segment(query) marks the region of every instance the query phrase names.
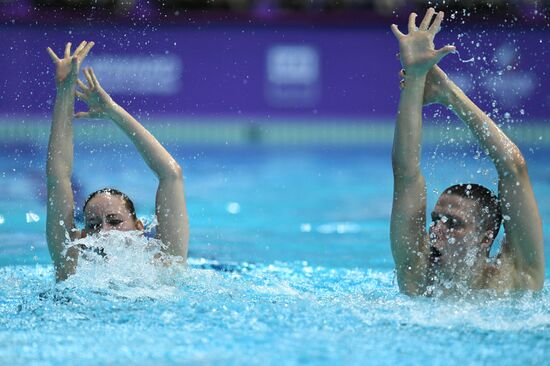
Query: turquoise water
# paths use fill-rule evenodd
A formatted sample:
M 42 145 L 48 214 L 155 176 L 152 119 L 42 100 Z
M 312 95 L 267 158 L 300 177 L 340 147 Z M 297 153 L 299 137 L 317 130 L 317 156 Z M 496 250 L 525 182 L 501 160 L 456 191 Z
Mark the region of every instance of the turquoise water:
M 464 299 L 411 299 L 398 293 L 389 246 L 389 223 L 392 183 L 389 147 L 268 147 L 254 146 L 169 148 L 183 165 L 191 225 L 190 268 L 186 270 L 154 266 L 146 258 L 145 239 L 135 238 L 132 252 L 114 246 L 111 262 L 85 262 L 78 275 L 56 287 L 44 239 L 45 189 L 43 180 L 44 152 L 42 146 L 5 146 L 0 161 L 0 184 L 6 190 L 0 199 L 0 348 L 0 365 L 116 364 L 159 365 L 177 364 L 350 365 L 444 365 L 516 365 L 545 364 L 550 356 L 550 288 L 546 284 L 542 293 L 506 294 L 496 298 L 486 293 L 471 293 Z M 151 219 L 156 181 L 131 147 L 114 145 L 92 146 L 77 144 L 75 162 L 75 185 L 79 202 L 87 193 L 107 185 L 118 187 L 134 198 L 140 216 Z M 424 150 L 424 167 L 430 194 L 428 206 L 432 207 L 438 189 L 469 179 L 494 187 L 495 176 L 488 161 L 469 149 L 434 145 Z M 526 147 L 525 152 L 544 223 L 550 220 L 550 168 L 543 159 L 550 151 L 540 147 Z

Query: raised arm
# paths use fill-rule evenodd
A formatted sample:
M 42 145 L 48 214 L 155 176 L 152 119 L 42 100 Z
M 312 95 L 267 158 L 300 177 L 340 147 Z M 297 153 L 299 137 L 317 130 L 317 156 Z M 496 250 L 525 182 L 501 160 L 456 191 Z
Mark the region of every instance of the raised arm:
M 70 249 L 65 254 L 65 244 L 68 238 L 73 240 L 77 235 L 74 230 L 74 205 L 71 178 L 73 163 L 73 141 L 72 122 L 74 107 L 75 86 L 80 65 L 93 45 L 93 42 L 88 43 L 84 41 L 77 48 L 71 57 L 71 43 L 67 43 L 63 59 L 58 58 L 51 48 L 47 50 L 56 67 L 56 85 L 57 89 L 48 149 L 46 170 L 47 176 L 47 191 L 48 192 L 46 230 L 48 247 L 56 273 L 56 280 L 63 280 L 69 275 L 73 273 L 77 257 L 76 249 Z
M 519 289 L 525 289 L 538 290 L 542 288 L 544 279 L 544 257 L 542 227 L 540 215 L 534 195 L 524 158 L 519 149 L 504 133 L 489 116 L 464 94 L 462 90 L 447 77 L 437 66 L 432 70 L 426 87 L 438 93 L 442 104 L 449 106 L 452 110 L 466 125 L 477 139 L 479 143 L 486 151 L 496 167 L 499 178 L 499 193 L 506 237 L 500 255 L 501 263 L 512 263 L 512 269 L 505 266 L 501 268 L 501 275 L 512 279 L 511 287 Z
M 408 35 L 404 35 L 398 29 L 396 25 L 392 25 L 392 30 L 399 42 L 401 63 L 405 71 L 404 75 L 407 87 L 402 90 L 400 100 L 392 152 L 392 162 L 394 177 L 394 187 L 390 234 L 392 252 L 396 266 L 398 284 L 402 292 L 411 295 L 420 295 L 424 293 L 429 282 L 428 276 L 430 251 L 426 231 L 426 191 L 425 180 L 420 169 L 422 114 L 423 99 L 426 76 L 431 67 L 447 54 L 454 51 L 454 47 L 448 46 L 436 51 L 434 47 L 433 40 L 439 29 L 444 16 L 443 12 L 439 12 L 431 26 L 430 24 L 435 13 L 434 8 L 429 8 L 419 28 L 415 27 L 416 14 L 412 13 L 409 19 Z
M 158 222 L 157 237 L 167 246 L 162 250 L 168 254 L 187 258 L 189 234 L 188 219 L 184 194 L 183 178 L 181 168 L 176 161 L 156 139 L 136 120 L 126 111 L 112 100 L 108 94 L 103 90 L 91 68 L 86 68 L 84 72 L 88 83 L 88 87 L 78 79 L 78 83 L 84 93 L 77 92 L 77 96 L 89 106 L 89 112 L 80 112 L 76 114 L 76 118 L 109 118 L 130 138 L 147 164 L 156 175 L 159 180 L 159 184 L 156 196 L 156 214 Z

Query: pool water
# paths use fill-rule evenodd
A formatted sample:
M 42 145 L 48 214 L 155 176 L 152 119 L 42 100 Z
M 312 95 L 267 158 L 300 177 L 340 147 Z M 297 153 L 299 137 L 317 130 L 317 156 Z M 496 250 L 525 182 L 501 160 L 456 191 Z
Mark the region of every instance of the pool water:
M 495 296 L 480 291 L 463 298 L 409 298 L 398 293 L 389 245 L 389 222 L 392 192 L 390 145 L 366 147 L 323 146 L 315 147 L 272 146 L 168 147 L 183 167 L 191 230 L 189 269 L 156 267 L 145 257 L 147 239 L 134 237 L 133 251 L 122 251 L 115 244 L 111 261 L 85 262 L 76 276 L 56 286 L 44 236 L 45 204 L 44 168 L 45 154 L 43 146 L 4 146 L 5 152 L 0 159 L 0 183 L 4 190 L 0 203 L 0 365 L 118 364 L 149 365 L 187 364 L 341 365 L 454 365 L 538 365 L 547 363 L 550 353 L 550 289 L 547 283 L 541 293 L 514 293 Z M 140 217 L 151 221 L 156 181 L 131 146 L 110 144 L 97 146 L 76 144 L 74 185 L 78 207 L 88 193 L 104 186 L 115 186 L 133 197 Z M 428 207 L 432 208 L 439 189 L 458 182 L 474 181 L 494 187 L 496 176 L 489 162 L 469 148 L 433 146 L 424 149 L 423 165 L 429 192 Z M 544 161 L 548 148 L 524 149 L 544 223 L 550 221 L 550 166 Z M 547 237 L 549 226 L 543 226 Z

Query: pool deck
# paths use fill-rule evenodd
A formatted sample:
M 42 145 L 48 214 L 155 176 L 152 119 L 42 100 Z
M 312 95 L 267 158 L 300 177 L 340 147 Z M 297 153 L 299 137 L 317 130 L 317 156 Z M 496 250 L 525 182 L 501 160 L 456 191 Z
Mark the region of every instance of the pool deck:
M 331 119 L 320 119 L 313 122 L 309 119 L 298 119 L 288 118 L 280 119 L 222 118 L 216 117 L 202 118 L 165 118 L 151 122 L 146 120 L 142 123 L 163 143 L 203 144 L 208 145 L 239 145 L 255 143 L 269 145 L 387 145 L 392 143 L 394 128 L 394 124 L 389 120 Z M 37 143 L 47 143 L 50 127 L 49 122 L 39 118 L 11 118 L 0 120 L 0 142 Z M 517 143 L 528 145 L 547 145 L 550 141 L 550 126 L 544 121 L 510 123 L 500 127 Z M 126 136 L 111 123 L 100 121 L 77 121 L 74 125 L 75 140 L 86 140 L 93 143 L 105 142 L 105 135 L 111 143 L 126 143 Z M 423 139 L 425 144 L 435 144 L 444 141 L 455 144 L 469 143 L 472 136 L 461 123 L 443 124 L 431 119 L 424 124 Z

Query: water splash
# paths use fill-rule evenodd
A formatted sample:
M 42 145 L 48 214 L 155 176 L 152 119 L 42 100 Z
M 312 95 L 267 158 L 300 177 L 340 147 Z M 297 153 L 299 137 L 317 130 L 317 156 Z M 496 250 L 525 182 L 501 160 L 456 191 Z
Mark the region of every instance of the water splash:
M 134 299 L 139 298 L 153 298 L 157 299 L 171 297 L 178 291 L 173 282 L 184 272 L 186 267 L 184 262 L 181 258 L 168 256 L 162 252 L 164 244 L 158 240 L 145 237 L 138 231 L 109 231 L 74 241 L 69 245 L 81 248 L 75 274 L 60 285 L 64 287 L 93 290 L 107 293 L 112 296 Z
M 0 306 L 0 324 L 6 327 L 10 338 L 4 344 L 36 342 L 37 347 L 22 355 L 13 347 L 3 349 L 7 360 L 20 360 L 23 356 L 28 363 L 43 358 L 45 352 L 54 360 L 82 359 L 82 354 L 106 364 L 122 358 L 133 364 L 145 360 L 158 363 L 158 354 L 172 352 L 180 362 L 203 360 L 206 354 L 226 352 L 223 359 L 244 363 L 252 359 L 273 360 L 282 354 L 337 363 L 357 351 L 366 349 L 378 359 L 389 360 L 393 355 L 405 353 L 414 364 L 433 363 L 433 349 L 453 349 L 454 356 L 473 364 L 489 349 L 499 355 L 491 359 L 504 365 L 509 356 L 501 351 L 517 344 L 518 337 L 533 350 L 545 348 L 532 346 L 548 340 L 547 330 L 550 324 L 548 286 L 539 294 L 526 293 L 497 296 L 480 292 L 454 298 L 410 298 L 399 294 L 391 271 L 367 270 L 316 266 L 306 262 L 242 263 L 226 264 L 204 259 L 190 260 L 190 269 L 183 271 L 178 279 L 168 284 L 147 285 L 148 278 L 138 278 L 156 272 L 158 268 L 122 270 L 115 267 L 113 257 L 105 264 L 111 271 L 133 275 L 134 284 L 123 282 L 114 275 L 82 271 L 90 263 L 80 263 L 80 273 L 41 296 L 36 295 L 52 287 L 52 267 L 13 266 L 0 268 L 0 294 L 4 294 Z M 118 239 L 118 245 L 135 253 L 141 250 L 133 248 L 141 241 L 138 236 L 129 247 Z M 103 276 L 111 277 L 111 282 L 94 287 L 90 282 Z M 311 344 L 323 344 L 322 349 L 313 350 L 311 345 L 298 346 L 303 339 L 312 340 Z M 518 353 L 521 363 L 529 364 L 530 352 Z M 129 359 L 128 346 L 140 351 Z M 363 364 L 364 354 L 348 364 Z M 488 338 L 492 340 L 480 351 L 479 343 Z M 297 358 L 290 358 L 281 364 L 294 365 Z M 545 352 L 540 351 L 536 358 L 545 359 Z M 183 340 L 174 349 L 174 339 Z M 214 269 L 222 264 L 226 270 Z M 424 352 L 426 343 L 432 346 Z M 396 343 L 395 338 L 407 341 Z
M 458 50 L 456 50 L 452 53 L 456 54 L 459 60 L 460 61 L 464 63 L 471 63 L 475 61 L 475 59 L 476 58 L 472 57 L 469 59 L 462 59 Z

